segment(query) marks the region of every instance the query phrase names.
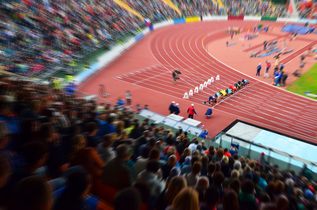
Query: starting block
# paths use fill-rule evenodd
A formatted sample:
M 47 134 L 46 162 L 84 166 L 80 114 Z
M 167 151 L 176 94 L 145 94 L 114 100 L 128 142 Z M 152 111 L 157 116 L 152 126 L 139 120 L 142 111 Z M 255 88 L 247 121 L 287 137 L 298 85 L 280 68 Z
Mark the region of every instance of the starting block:
M 189 97 L 187 92 L 185 92 L 183 99 L 189 99 Z
M 208 85 L 207 82 L 204 82 L 204 88 L 207 88 Z
M 207 85 L 211 85 L 211 79 L 208 79 L 207 83 L 209 84 Z
M 195 87 L 195 88 L 194 92 L 197 93 L 199 93 L 199 91 L 198 87 Z
M 203 90 L 204 87 L 202 83 L 201 85 L 200 83 L 199 90 Z
M 214 78 L 212 76 L 211 78 L 211 82 L 214 82 Z
M 193 91 L 192 88 L 189 92 L 189 96 L 193 96 Z
M 220 76 L 218 74 L 216 77 L 216 80 L 220 80 Z

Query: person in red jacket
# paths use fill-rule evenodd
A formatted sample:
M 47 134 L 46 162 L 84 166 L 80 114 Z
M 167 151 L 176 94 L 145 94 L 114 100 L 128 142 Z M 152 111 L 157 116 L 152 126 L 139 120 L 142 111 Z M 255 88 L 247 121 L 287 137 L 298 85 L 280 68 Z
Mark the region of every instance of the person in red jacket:
M 196 114 L 197 116 L 197 114 L 194 108 L 194 104 L 190 104 L 192 105 L 188 108 L 187 113 L 189 114 L 188 117 L 189 118 L 193 119 L 194 114 Z

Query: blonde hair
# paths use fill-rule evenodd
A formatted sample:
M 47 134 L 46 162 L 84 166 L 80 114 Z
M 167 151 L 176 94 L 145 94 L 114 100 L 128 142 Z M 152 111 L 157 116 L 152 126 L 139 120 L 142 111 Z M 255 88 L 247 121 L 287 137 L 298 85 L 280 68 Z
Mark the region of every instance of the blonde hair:
M 83 135 L 77 135 L 74 137 L 73 144 L 73 153 L 74 153 L 82 149 L 83 147 L 84 149 L 86 145 L 86 141 Z
M 116 125 L 116 128 L 115 128 L 118 133 L 121 133 L 124 129 L 124 122 L 123 121 L 119 121 Z
M 172 209 L 175 210 L 199 210 L 199 204 L 198 195 L 197 191 L 192 188 L 188 187 L 186 187 L 178 193 L 178 194 L 173 201 L 172 205 Z
M 182 176 L 176 176 L 172 178 L 168 185 L 168 187 L 166 191 L 165 198 L 166 201 L 168 205 L 172 204 L 174 199 L 181 190 L 187 187 L 187 183 L 186 179 Z
M 187 148 L 185 148 L 182 155 L 183 156 L 188 157 L 186 156 L 191 156 L 191 150 Z
M 169 132 L 171 133 L 168 133 L 167 138 L 173 138 L 174 134 L 173 136 L 173 133 Z

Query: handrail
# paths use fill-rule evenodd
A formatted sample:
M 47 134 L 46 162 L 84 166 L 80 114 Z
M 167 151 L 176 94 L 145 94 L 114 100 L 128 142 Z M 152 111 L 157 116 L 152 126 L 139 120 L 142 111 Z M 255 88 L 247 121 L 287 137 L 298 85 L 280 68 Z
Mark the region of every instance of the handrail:
M 292 155 L 289 154 L 285 152 L 283 152 L 279 150 L 274 149 L 267 146 L 265 146 L 261 144 L 255 143 L 252 141 L 246 140 L 236 136 L 229 134 L 221 132 L 211 140 L 214 141 L 215 141 L 219 135 L 219 134 L 224 135 L 229 137 L 234 138 L 238 140 L 252 145 L 255 146 L 271 151 L 280 155 L 285 156 L 292 159 L 314 166 L 317 166 L 317 163 L 309 161 L 299 157 Z

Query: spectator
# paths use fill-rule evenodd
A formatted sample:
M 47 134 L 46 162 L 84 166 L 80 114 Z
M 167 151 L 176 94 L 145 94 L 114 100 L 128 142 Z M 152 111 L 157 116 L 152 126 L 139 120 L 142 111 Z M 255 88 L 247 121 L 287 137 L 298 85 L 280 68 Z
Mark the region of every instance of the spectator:
M 97 123 L 93 122 L 91 122 L 87 124 L 87 132 L 88 130 L 87 139 L 87 147 L 97 148 L 98 144 L 100 143 L 100 139 L 98 139 L 95 135 L 97 134 L 98 130 L 98 128 Z
M 217 209 L 217 205 L 220 201 L 220 194 L 218 188 L 210 186 L 206 191 L 205 196 L 205 203 L 200 206 L 200 210 L 212 210 Z
M 72 166 L 81 165 L 85 168 L 87 172 L 91 174 L 94 178 L 96 178 L 100 176 L 102 172 L 102 168 L 104 165 L 104 163 L 100 158 L 98 154 L 94 148 L 90 147 L 86 147 L 86 142 L 83 136 L 81 135 L 77 135 L 74 139 L 73 150 L 70 156 L 70 162 Z
M 239 178 L 239 174 L 240 175 L 238 171 L 237 170 L 233 170 L 232 169 L 230 178 L 225 178 L 223 185 L 224 188 L 227 188 L 233 179 Z
M 66 186 L 66 187 L 57 199 L 55 204 L 54 209 L 58 210 L 62 210 L 71 209 L 78 210 L 87 209 L 89 205 L 85 202 L 84 198 L 87 197 L 87 193 L 89 192 L 90 180 L 89 175 L 84 171 L 77 171 L 68 176 L 68 182 Z
M 175 210 L 199 210 L 199 205 L 198 194 L 194 189 L 187 187 L 180 191 L 173 201 L 171 210 L 172 209 Z
M 50 184 L 48 184 L 43 176 L 31 176 L 24 179 L 20 181 L 14 189 L 13 194 L 13 203 L 12 201 L 13 206 L 12 209 L 14 210 L 18 210 L 22 209 L 27 210 L 33 210 L 37 209 L 42 210 L 50 209 L 52 208 L 53 200 L 53 196 L 52 198 L 53 193 Z
M 137 154 L 135 155 L 139 155 L 139 147 L 142 145 L 146 144 L 148 140 L 148 139 L 150 136 L 150 132 L 147 130 L 146 129 L 143 133 L 143 135 L 136 140 L 135 145 L 135 151 L 133 151 Z
M 101 159 L 106 163 L 115 158 L 116 154 L 116 153 L 111 146 L 112 146 L 113 142 L 113 134 L 105 134 L 107 135 L 103 136 L 102 143 L 101 143 L 97 146 L 97 150 L 99 154 Z
M 154 149 L 150 151 L 149 156 L 148 158 L 142 158 L 142 157 L 137 160 L 135 166 L 135 172 L 134 176 L 137 177 L 142 171 L 146 169 L 146 164 L 147 166 L 148 162 L 153 161 L 151 160 L 159 161 L 160 157 L 160 150 L 156 149 Z M 162 178 L 162 174 L 161 170 L 159 170 L 158 175 L 158 177 Z
M 200 157 L 196 155 L 192 156 L 192 157 L 190 161 L 190 164 L 184 164 L 181 169 L 181 173 L 182 175 L 187 174 L 191 172 L 191 168 L 194 163 L 200 160 Z
M 142 150 L 141 154 L 143 158 L 148 158 L 150 151 L 154 149 L 156 146 L 156 140 L 155 138 L 151 138 L 148 142 L 148 143 Z M 140 149 L 142 148 L 141 146 Z
M 205 176 L 200 176 L 196 184 L 195 189 L 199 194 L 199 200 L 200 202 L 204 202 L 205 200 L 205 193 L 209 186 L 209 181 L 207 177 Z
M 186 147 L 187 148 L 189 144 L 189 139 L 188 138 L 184 138 L 181 143 L 176 146 L 178 154 L 183 154 L 183 153 Z
M 205 151 L 208 149 L 205 147 L 205 141 L 203 139 L 201 142 L 202 150 Z
M 263 151 L 261 154 L 262 155 L 258 157 L 258 161 L 260 164 L 261 165 L 266 165 L 266 162 L 264 157 L 265 155 Z
M 163 165 L 161 168 L 163 176 L 164 181 L 169 175 L 172 168 L 175 167 L 176 163 L 177 163 L 177 159 L 175 155 L 170 155 L 172 156 L 169 156 L 167 163 L 168 164 Z
M 138 210 L 141 208 L 142 200 L 141 196 L 138 190 L 134 188 L 127 188 L 117 193 L 114 199 L 114 206 L 115 210 L 124 210 L 128 209 L 131 210 Z
M 202 169 L 200 175 L 203 176 L 207 176 L 207 169 L 209 161 L 208 157 L 207 156 L 203 156 L 201 160 L 202 165 Z
M 38 142 L 31 142 L 25 145 L 22 152 L 25 162 L 25 167 L 21 168 L 18 168 L 14 170 L 10 178 L 9 187 L 12 188 L 20 181 L 23 179 L 36 174 L 37 170 L 45 164 L 47 156 L 49 151 L 47 146 L 45 143 L 36 141 Z
M 219 172 L 219 171 L 215 173 L 213 177 L 213 185 L 218 188 L 218 189 L 220 193 L 221 201 L 224 194 L 223 187 L 224 178 L 225 178 L 223 174 L 221 173 L 223 172 Z
M 179 176 L 181 173 L 180 169 L 177 167 L 173 167 L 175 168 L 172 168 L 168 177 L 166 180 L 166 185 L 167 187 L 169 183 L 172 178 L 176 176 Z
M 197 149 L 198 143 L 199 143 L 198 140 L 195 140 L 195 141 L 188 146 L 188 147 L 191 151 L 192 154 L 193 152 L 193 151 Z
M 173 133 L 168 133 L 167 138 L 165 140 L 166 144 L 171 146 L 174 145 L 173 137 Z
M 162 192 L 156 204 L 156 209 L 159 210 L 165 210 L 167 206 L 171 206 L 174 199 L 178 194 L 181 190 L 187 187 L 187 183 L 184 177 L 180 176 L 174 176 L 170 181 L 166 190 Z
M 150 191 L 152 197 L 157 198 L 158 198 L 162 191 L 164 190 L 165 186 L 164 182 L 161 182 L 157 174 L 160 168 L 160 167 L 159 163 L 155 160 L 151 160 L 147 163 L 146 168 L 147 169 L 143 171 L 137 176 L 136 180 L 136 183 L 142 182 L 140 183 L 145 183 L 148 188 Z
M 119 145 L 124 144 L 126 140 L 127 140 L 129 135 L 128 134 L 126 130 L 122 130 L 120 135 L 116 138 L 112 146 L 113 146 L 114 149 L 116 149 Z
M 141 132 L 139 123 L 135 123 L 134 126 L 133 130 L 132 128 L 130 135 L 128 136 L 133 139 L 138 139 L 142 134 Z
M 235 178 L 231 180 L 229 184 L 229 189 L 230 189 L 236 192 L 237 196 L 239 193 L 241 188 L 241 184 L 238 178 Z
M 222 149 L 218 149 L 215 156 L 214 155 L 213 162 L 216 162 L 221 161 L 224 155 L 224 150 Z
M 101 182 L 110 186 L 117 189 L 123 189 L 131 186 L 132 175 L 126 163 L 130 158 L 132 154 L 130 152 L 130 148 L 125 144 L 121 144 L 117 149 L 116 151 L 117 155 L 114 159 L 110 160 L 103 168 L 103 171 L 101 175 Z
M 234 190 L 229 190 L 224 196 L 222 200 L 222 204 L 223 210 L 238 210 L 242 208 L 240 207 L 239 209 L 239 204 L 237 195 Z
M 192 166 L 192 171 L 189 173 L 184 175 L 187 181 L 187 185 L 190 187 L 191 187 L 195 186 L 198 180 L 199 174 L 201 172 L 202 168 L 202 164 L 199 162 L 195 162 Z
M 249 179 L 248 179 L 244 181 L 242 185 L 241 190 L 238 196 L 240 209 L 241 208 L 253 210 L 257 210 L 258 209 L 258 205 L 253 194 L 254 190 L 254 183 Z

